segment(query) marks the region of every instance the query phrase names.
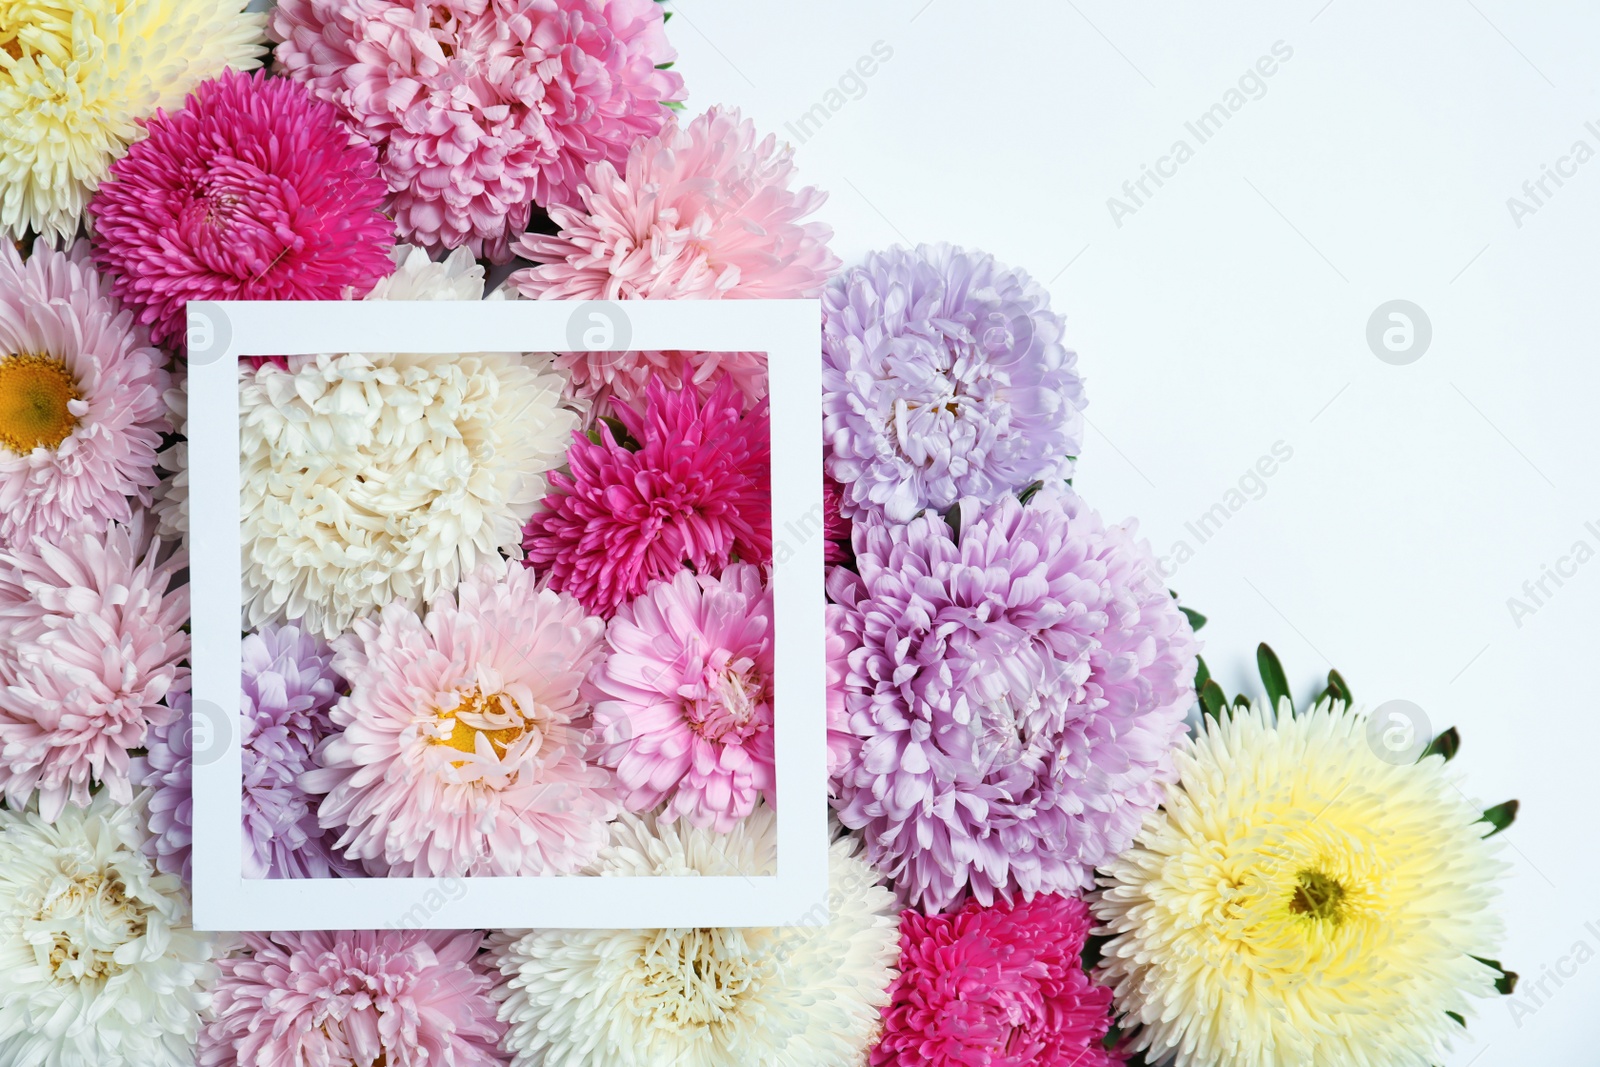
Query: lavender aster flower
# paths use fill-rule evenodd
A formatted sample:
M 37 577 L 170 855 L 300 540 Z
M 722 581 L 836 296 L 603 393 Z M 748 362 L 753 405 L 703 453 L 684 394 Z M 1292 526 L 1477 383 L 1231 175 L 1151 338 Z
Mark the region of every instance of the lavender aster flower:
M 854 525 L 857 573 L 838 566 L 829 574 L 830 677 L 843 694 L 843 759 L 834 767 L 835 805 L 844 824 L 865 833 L 871 859 L 890 874 L 909 903 L 934 913 L 971 895 L 982 901 L 1090 888 L 1093 869 L 1127 847 L 1173 775 L 1172 751 L 1192 702 L 1198 641 L 1160 579 L 1147 543 L 1136 540 L 1133 524 L 1109 527 L 1070 490 L 1045 487 L 1025 505 L 1009 494 L 990 506 L 963 501 L 958 537 L 944 519 L 931 513 L 901 525 L 870 513 Z
M 298 784 L 301 773 L 314 767 L 312 752 L 334 730 L 328 712 L 338 699 L 338 679 L 332 669 L 332 651 L 316 637 L 293 626 L 268 626 L 244 639 L 241 713 L 246 723 L 243 754 L 244 804 L 244 873 L 246 877 L 319 877 L 359 875 L 360 869 L 332 850 L 333 835 L 319 828 L 314 799 Z
M 246 877 L 318 877 L 360 875 L 360 869 L 331 850 L 332 836 L 318 828 L 314 802 L 298 785 L 298 775 L 312 766 L 312 750 L 332 730 L 327 710 L 338 700 L 337 679 L 331 668 L 331 651 L 317 639 L 291 626 L 268 627 L 243 639 L 241 711 L 246 724 L 243 754 L 243 870 Z M 152 729 L 140 784 L 153 788 L 149 811 L 151 838 L 145 846 L 161 871 L 191 879 L 193 739 L 188 694 L 168 697 L 180 714 L 172 724 Z
M 192 751 L 190 722 L 191 696 L 186 692 L 167 695 L 167 704 L 179 713 L 172 723 L 153 727 L 149 736 L 146 756 L 136 773 L 140 786 L 152 789 L 147 809 L 150 836 L 144 842 L 143 851 L 152 858 L 158 870 L 166 874 L 179 875 L 187 885 L 191 882 L 192 774 Z
M 1074 352 L 1062 346 L 1063 320 L 1049 309 L 1047 292 L 1021 270 L 1009 270 L 985 253 L 938 245 L 870 254 L 864 264 L 837 277 L 824 292 L 823 401 L 827 473 L 843 485 L 846 516 L 881 508 L 893 521 L 907 521 L 924 508 L 945 509 L 966 496 L 990 503 L 1037 480 L 1065 480 L 1081 445 L 1084 398 Z

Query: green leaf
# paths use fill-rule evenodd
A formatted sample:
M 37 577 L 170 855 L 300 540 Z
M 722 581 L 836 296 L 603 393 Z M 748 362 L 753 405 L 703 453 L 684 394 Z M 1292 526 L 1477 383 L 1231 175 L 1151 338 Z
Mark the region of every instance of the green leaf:
M 1221 712 L 1227 704 L 1227 699 L 1223 690 L 1214 680 L 1208 679 L 1201 688 L 1198 697 L 1204 714 L 1214 719 L 1220 719 Z
M 1493 836 L 1511 826 L 1517 815 L 1520 806 L 1519 801 L 1512 799 L 1490 808 L 1485 811 L 1481 820 L 1492 824 L 1495 828 L 1486 837 Z
M 1234 699 L 1232 704 L 1236 707 L 1248 707 L 1250 704 L 1250 698 L 1244 694 L 1238 694 Z
M 1458 731 L 1454 726 L 1435 737 L 1421 755 L 1426 756 L 1436 754 L 1442 755 L 1445 761 L 1452 759 L 1459 749 L 1460 741 Z
M 1463 1027 L 1467 1026 L 1464 1016 L 1454 1012 L 1446 1011 L 1447 1016 Z
M 655 69 L 662 70 L 669 70 L 676 64 L 672 62 L 667 63 L 659 64 L 655 65 Z
M 1496 980 L 1495 986 L 1498 993 L 1502 995 L 1510 995 L 1514 990 L 1518 981 L 1518 973 L 1505 970 L 1500 961 L 1473 956 L 1475 960 L 1488 966 L 1499 972 L 1500 977 Z
M 1192 609 L 1185 607 L 1180 607 L 1180 610 L 1188 620 L 1193 630 L 1198 632 L 1205 626 L 1208 620 L 1206 616 Z
M 1273 709 L 1277 711 L 1282 701 L 1289 700 L 1291 715 L 1294 710 L 1286 677 L 1280 662 L 1268 645 L 1264 643 L 1258 645 L 1257 656 L 1258 669 Z
M 1024 505 L 1028 504 L 1031 500 L 1042 488 L 1044 484 L 1042 480 L 1035 480 L 1027 485 L 1017 494 L 1018 502 Z
M 1203 688 L 1210 679 L 1211 676 L 1208 667 L 1203 658 L 1197 656 L 1197 669 L 1194 684 L 1197 691 Z

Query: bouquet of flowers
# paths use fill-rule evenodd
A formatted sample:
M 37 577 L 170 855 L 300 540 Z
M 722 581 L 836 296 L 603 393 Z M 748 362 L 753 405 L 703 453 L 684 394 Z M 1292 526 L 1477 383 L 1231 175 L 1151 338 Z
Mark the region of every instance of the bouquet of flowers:
M 1228 700 L 1200 657 L 1202 617 L 1171 594 L 1134 522 L 1109 523 L 1072 487 L 1087 403 L 1076 356 L 1042 285 L 984 253 L 942 245 L 888 249 L 844 269 L 786 147 L 729 107 L 690 116 L 657 0 L 280 0 L 263 16 L 236 0 L 18 0 L 0 5 L 0 554 L 0 1064 L 39 1067 L 550 1065 L 1320 1065 L 1433 1064 L 1485 995 L 1510 992 L 1495 904 L 1499 841 L 1516 803 L 1477 811 L 1455 785 L 1456 731 L 1391 746 L 1337 673 L 1302 707 L 1271 649 L 1258 650 L 1264 696 Z M 822 925 L 766 928 L 199 933 L 190 924 L 192 730 L 188 628 L 185 306 L 192 300 L 750 299 L 818 298 L 822 308 L 830 908 Z M 244 874 L 252 878 L 767 874 L 775 870 L 771 437 L 764 353 L 341 353 L 247 359 L 240 366 Z

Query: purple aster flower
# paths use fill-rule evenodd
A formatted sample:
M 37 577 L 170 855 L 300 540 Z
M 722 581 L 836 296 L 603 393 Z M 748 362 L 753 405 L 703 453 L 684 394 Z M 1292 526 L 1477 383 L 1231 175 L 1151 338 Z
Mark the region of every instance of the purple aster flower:
M 243 870 L 246 877 L 319 877 L 360 875 L 361 869 L 331 850 L 332 836 L 318 828 L 314 801 L 298 786 L 299 773 L 312 768 L 312 750 L 332 730 L 328 712 L 339 696 L 329 648 L 293 626 L 269 627 L 245 637 L 243 645 L 241 716 L 246 721 L 243 756 Z M 145 847 L 161 870 L 191 880 L 193 741 L 188 693 L 168 697 L 180 714 L 172 724 L 153 728 L 139 783 L 152 789 L 149 811 L 150 840 Z
M 332 652 L 320 639 L 293 626 L 268 626 L 244 639 L 243 651 L 241 715 L 245 722 L 243 765 L 244 873 L 246 877 L 319 877 L 360 875 L 361 869 L 332 850 L 333 835 L 318 826 L 316 800 L 299 785 L 300 775 L 314 766 L 313 751 L 334 730 L 328 713 L 339 697 L 339 679 L 332 669 Z
M 192 799 L 191 794 L 192 753 L 190 724 L 191 694 L 184 692 L 169 694 L 165 702 L 179 714 L 172 722 L 152 727 L 147 742 L 147 754 L 135 773 L 139 786 L 152 789 L 147 811 L 149 836 L 143 847 L 160 871 L 180 876 L 187 885 L 191 880 Z
M 878 508 L 897 521 L 907 521 L 924 508 L 943 509 L 968 496 L 988 504 L 1037 480 L 1065 480 L 1080 449 L 1085 400 L 1074 353 L 1062 344 L 1063 320 L 1049 309 L 1047 292 L 1022 271 L 1009 270 L 985 253 L 939 245 L 872 253 L 863 264 L 837 277 L 824 292 L 823 403 L 827 474 L 843 485 L 847 516 Z
M 1109 527 L 1069 489 L 1045 487 L 1025 505 L 1009 494 L 990 506 L 964 500 L 959 509 L 959 537 L 945 519 L 931 513 L 899 525 L 872 513 L 857 520 L 853 534 L 858 573 L 836 566 L 828 576 L 830 677 L 843 692 L 843 759 L 834 766 L 835 805 L 845 826 L 865 830 L 871 859 L 891 875 L 908 903 L 934 913 L 973 895 L 981 901 L 1089 888 L 1093 869 L 1127 847 L 1173 774 L 1172 752 L 1192 701 L 1198 642 L 1175 601 L 1163 587 L 1147 543 L 1136 539 L 1133 524 Z

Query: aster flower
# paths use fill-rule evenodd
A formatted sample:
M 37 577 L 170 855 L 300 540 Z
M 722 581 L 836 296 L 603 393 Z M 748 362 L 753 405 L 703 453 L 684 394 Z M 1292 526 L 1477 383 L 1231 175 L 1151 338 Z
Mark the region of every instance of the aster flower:
M 889 990 L 893 1001 L 884 1014 L 885 1033 L 869 1058 L 873 1067 L 1121 1067 L 1121 1061 L 1106 1052 L 1101 1043 L 1110 1028 L 1110 990 L 1095 985 L 1083 971 L 1082 955 L 1090 928 L 1088 909 L 1081 900 L 1043 894 L 1028 902 L 984 906 L 973 900 L 951 915 L 925 916 L 910 910 L 902 915 L 900 973 Z
M 351 691 L 331 711 L 336 732 L 316 752 L 320 768 L 302 774 L 301 787 L 324 796 L 317 817 L 324 828 L 341 830 L 336 846 L 350 856 L 402 876 L 571 874 L 595 858 L 617 809 L 611 772 L 586 763 L 589 710 L 578 689 L 601 652 L 605 626 L 570 597 L 540 587 L 531 572 L 513 562 L 494 578 L 487 567 L 432 604 L 425 620 L 403 603 L 390 604 L 379 616 L 356 620 L 353 632 L 335 642 L 334 670 L 348 680 Z
M 200 86 L 176 114 L 158 113 L 148 124 L 149 135 L 113 166 L 90 206 L 97 259 L 114 276 L 114 292 L 137 310 L 158 344 L 177 344 L 186 334 L 185 304 L 194 300 L 243 300 L 336 299 L 351 289 L 362 295 L 391 269 L 392 224 L 380 211 L 385 192 L 373 147 L 352 140 L 330 105 L 312 98 L 302 86 L 258 73 L 229 72 Z
M 1472 997 L 1492 995 L 1499 972 L 1481 959 L 1495 957 L 1504 931 L 1491 906 L 1505 865 L 1489 825 L 1455 785 L 1440 754 L 1401 765 L 1380 757 L 1368 741 L 1366 717 L 1327 700 L 1298 718 L 1257 704 L 1208 718 L 1201 732 L 1178 756 L 1179 775 L 1129 851 L 1106 864 L 1093 911 L 1109 935 L 1100 974 L 1130 1026 L 1141 1023 L 1132 1046 L 1182 1067 L 1254 1067 L 1272 1062 L 1344 1067 L 1377 1063 L 1422 1067 L 1442 1060 Z
M 830 908 L 823 926 L 646 930 L 547 930 L 490 934 L 488 950 L 501 975 L 494 993 L 509 1029 L 505 1042 L 514 1067 L 576 1067 L 597 1062 L 620 1067 L 857 1067 L 877 1032 L 897 952 L 897 919 L 891 894 L 881 886 L 882 875 L 858 857 L 858 842 L 847 836 L 833 843 L 829 856 Z M 624 876 L 765 874 L 775 869 L 775 831 L 771 809 L 761 807 L 726 836 L 688 825 L 625 815 L 615 824 L 614 840 L 600 864 L 602 874 Z
M 7 0 L 0 15 L 0 233 L 20 239 L 31 229 L 52 240 L 69 239 L 78 229 L 85 204 L 114 160 L 145 133 L 139 124 L 161 108 L 175 107 L 194 86 L 228 68 L 249 69 L 259 64 L 264 16 L 244 13 L 244 0 L 169 0 L 163 3 L 128 3 L 123 0 Z
M 495 1048 L 505 1028 L 495 1019 L 489 977 L 475 959 L 483 935 L 474 931 L 364 931 L 245 934 L 245 953 L 222 961 L 211 1013 L 199 1038 L 198 1067 L 233 1067 L 244 1064 L 302 1067 L 384 1064 L 390 1067 L 497 1067 L 504 1061 Z
M 144 793 L 125 806 L 103 791 L 84 810 L 69 809 L 51 825 L 32 812 L 0 809 L 0 1063 L 23 1065 L 93 1064 L 108 1067 L 191 1067 L 208 987 L 219 971 L 211 959 L 225 950 L 224 935 L 202 935 L 191 929 L 189 907 L 176 875 L 158 874 L 143 851 Z
M 652 381 L 644 413 L 619 408 L 617 415 L 626 433 L 620 442 L 608 424 L 597 425 L 594 440 L 575 433 L 566 457 L 572 473 L 552 472 L 552 492 L 526 526 L 523 543 L 529 565 L 540 568 L 554 589 L 569 591 L 592 612 L 608 618 L 655 580 L 670 577 L 688 565 L 701 575 L 718 575 L 734 558 L 753 563 L 772 562 L 770 490 L 770 420 L 765 400 L 744 414 L 730 379 L 722 378 L 703 403 L 689 387 L 674 391 Z
M 414 608 L 455 586 L 463 574 L 517 550 L 520 531 L 545 492 L 544 473 L 565 462 L 566 443 L 581 417 L 561 403 L 566 380 L 550 370 L 549 356 L 512 353 L 418 354 L 346 354 L 293 358 L 291 367 L 268 364 L 245 373 L 241 393 L 242 500 L 247 626 L 288 620 L 331 640 L 355 619 L 398 599 Z M 398 270 L 373 296 L 377 299 L 475 299 L 482 294 L 483 270 L 462 250 L 439 265 L 409 248 L 396 250 Z
M 1048 294 L 1022 270 L 1008 270 L 987 254 L 940 245 L 878 252 L 834 280 L 823 295 L 823 407 L 827 473 L 843 485 L 846 514 L 881 508 L 895 521 L 907 521 L 923 508 L 946 509 L 965 496 L 991 503 L 1034 482 L 1067 479 L 1081 445 L 1084 398 L 1074 353 L 1062 346 L 1063 320 L 1049 309 Z
M 361 871 L 332 851 L 333 837 L 317 824 L 314 801 L 298 784 L 299 775 L 313 766 L 312 752 L 333 729 L 327 713 L 338 697 L 336 676 L 331 671 L 332 652 L 320 641 L 294 627 L 266 627 L 259 633 L 246 635 L 242 644 L 242 692 L 241 696 L 244 854 L 243 874 L 250 878 L 355 876 Z M 172 702 L 179 715 L 169 724 L 152 730 L 143 783 L 152 789 L 149 850 L 162 871 L 181 875 L 187 885 L 191 877 L 192 804 L 192 728 L 187 693 Z
M 833 233 L 824 223 L 802 221 L 820 207 L 825 195 L 811 186 L 792 191 L 792 151 L 770 135 L 758 141 L 754 125 L 731 109 L 713 108 L 684 125 L 672 123 L 654 137 L 634 144 L 621 171 L 611 161 L 591 165 L 580 193 L 583 206 L 555 206 L 550 213 L 558 235 L 524 234 L 514 246 L 518 254 L 539 264 L 511 276 L 524 295 L 549 299 L 694 298 L 784 298 L 816 295 L 839 264 L 826 245 Z M 588 375 L 610 382 L 620 371 L 636 373 L 629 360 L 590 359 Z
M 80 243 L 64 254 L 39 240 L 25 262 L 9 241 L 0 241 L 0 547 L 41 538 L 55 539 L 70 526 L 102 529 L 108 520 L 130 522 L 133 504 L 149 506 L 156 481 L 156 454 L 169 421 L 161 398 L 170 381 L 163 360 L 89 263 L 86 246 Z
M 8 805 L 21 809 L 36 789 L 43 819 L 54 822 L 68 803 L 86 808 L 92 784 L 100 783 L 119 804 L 132 801 L 129 751 L 146 745 L 149 729 L 171 723 L 178 715 L 168 696 L 188 690 L 187 652 L 188 588 L 177 579 L 188 563 L 182 552 L 169 553 L 148 533 L 142 515 L 129 527 L 112 525 L 99 534 L 73 531 L 56 544 L 36 541 L 0 552 L 0 788 Z
M 178 541 L 187 552 L 189 546 L 188 497 L 189 480 L 187 441 L 188 376 L 186 372 L 176 377 L 173 386 L 165 391 L 164 396 L 170 423 L 176 435 L 156 456 L 156 466 L 160 479 L 154 491 L 151 510 L 157 521 L 157 533 L 163 540 Z
M 616 769 L 624 805 L 636 812 L 664 805 L 663 822 L 685 817 L 693 824 L 726 833 L 753 811 L 759 798 L 773 803 L 773 600 L 757 566 L 736 562 L 718 578 L 680 571 L 670 580 L 659 581 L 617 613 L 608 626 L 609 653 L 593 674 L 588 691 L 603 746 L 601 762 Z
M 509 242 L 527 227 L 533 202 L 546 207 L 575 203 L 586 166 L 599 162 L 622 163 L 630 145 L 659 131 L 684 91 L 681 76 L 665 68 L 676 57 L 665 36 L 661 10 L 653 0 L 456 0 L 420 6 L 401 0 L 279 0 L 271 22 L 279 69 L 340 109 L 358 134 L 380 148 L 395 217 L 404 239 L 434 250 L 464 246 L 499 263 L 510 259 Z
M 845 826 L 865 830 L 870 853 L 913 906 L 939 912 L 970 893 L 981 901 L 1089 888 L 1092 869 L 1128 846 L 1172 774 L 1172 751 L 1194 698 L 1197 641 L 1173 597 L 1147 579 L 1155 560 L 1131 525 L 1108 527 L 1069 490 L 1045 487 L 1025 505 L 1010 495 L 987 507 L 963 503 L 957 536 L 943 517 L 927 514 L 901 526 L 872 513 L 854 525 L 857 573 L 835 566 L 828 577 L 828 626 L 844 639 L 831 643 L 834 677 L 841 677 L 849 756 L 835 774 L 836 807 Z
M 838 563 L 847 561 L 850 557 L 850 543 L 852 539 L 852 522 L 842 514 L 843 490 L 837 482 L 824 475 L 823 484 L 823 530 L 825 539 L 824 554 L 825 563 Z
M 659 381 L 669 389 L 691 388 L 702 401 L 708 398 L 724 376 L 730 378 L 747 409 L 768 395 L 768 367 L 765 352 L 663 351 L 584 352 L 557 353 L 555 366 L 570 378 L 569 395 L 589 401 L 597 414 L 611 411 L 620 406 L 642 409 L 646 404 L 649 383 Z

